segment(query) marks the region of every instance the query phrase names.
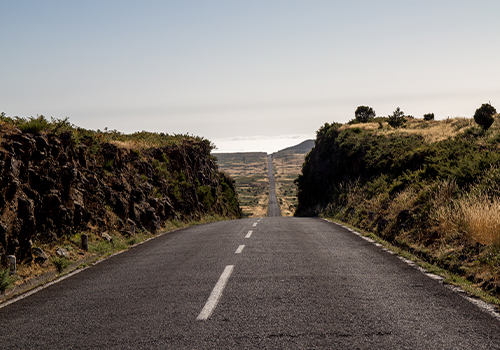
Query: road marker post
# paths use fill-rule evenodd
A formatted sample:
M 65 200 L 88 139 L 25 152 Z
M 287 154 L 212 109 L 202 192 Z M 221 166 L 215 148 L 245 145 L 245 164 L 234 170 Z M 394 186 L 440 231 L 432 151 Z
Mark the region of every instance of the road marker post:
M 84 234 L 82 234 L 81 237 L 81 246 L 83 250 L 88 251 L 88 235 Z
M 9 265 L 9 275 L 16 275 L 17 271 L 16 261 L 16 257 L 13 255 L 8 255 L 7 258 Z

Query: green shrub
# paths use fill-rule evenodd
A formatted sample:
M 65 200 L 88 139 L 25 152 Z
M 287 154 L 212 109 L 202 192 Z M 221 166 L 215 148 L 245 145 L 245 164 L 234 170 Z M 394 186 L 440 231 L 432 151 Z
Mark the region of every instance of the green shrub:
M 67 259 L 67 258 L 63 256 L 64 257 L 55 257 L 51 259 L 52 264 L 55 266 L 58 272 L 59 273 L 60 273 L 71 264 L 71 261 Z
M 201 185 L 197 188 L 196 192 L 199 200 L 203 205 L 206 210 L 210 208 L 213 204 L 214 202 L 214 198 L 212 194 L 212 190 L 210 186 L 201 186 Z
M 108 242 L 108 241 L 103 239 L 94 243 L 89 243 L 89 252 L 100 255 L 103 255 L 107 253 L 112 252 L 114 247 L 113 247 L 112 243 Z
M 166 162 L 161 162 L 157 159 L 153 159 L 152 162 L 153 167 L 157 176 L 164 179 L 169 179 L 169 173 L 168 166 Z M 163 157 L 164 156 L 166 154 L 162 153 Z
M 396 128 L 402 127 L 406 122 L 405 116 L 403 110 L 402 112 L 398 106 L 393 113 L 393 114 L 388 116 L 388 123 L 391 127 Z
M 5 293 L 6 289 L 10 287 L 10 285 L 14 282 L 14 278 L 9 275 L 9 270 L 8 268 L 6 269 L 0 270 L 0 293 L 3 294 Z
M 113 170 L 114 161 L 113 159 L 109 159 L 103 166 L 104 169 L 110 172 Z
M 169 162 L 169 160 L 164 152 L 163 151 L 161 155 L 161 159 L 164 163 L 168 164 Z
M 376 114 L 372 107 L 366 106 L 358 106 L 355 112 L 355 116 L 356 120 L 362 123 L 365 123 L 369 121 L 374 118 L 375 118 Z
M 34 134 L 39 133 L 49 128 L 49 123 L 42 114 L 36 118 L 31 117 L 27 120 L 23 119 L 18 119 L 19 127 L 24 133 L 30 133 Z
M 476 110 L 474 115 L 474 119 L 477 124 L 482 126 L 482 128 L 486 130 L 492 125 L 494 121 L 494 117 L 492 117 L 496 114 L 496 110 L 491 104 L 487 103 L 489 104 L 482 104 L 482 106 Z
M 423 119 L 426 121 L 434 120 L 434 113 L 426 113 L 428 114 L 424 114 Z

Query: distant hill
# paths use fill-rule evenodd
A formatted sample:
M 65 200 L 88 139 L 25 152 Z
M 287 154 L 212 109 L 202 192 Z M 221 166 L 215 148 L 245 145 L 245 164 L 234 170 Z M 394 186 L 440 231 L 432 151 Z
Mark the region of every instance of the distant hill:
M 256 158 L 262 157 L 262 155 L 268 155 L 264 152 L 243 152 L 225 153 L 221 153 L 213 152 L 212 154 L 218 159 L 218 163 L 223 166 L 227 163 L 233 163 L 237 161 L 246 162 L 250 162 L 255 161 L 255 157 Z M 315 144 L 315 141 L 311 139 L 303 141 L 299 144 L 280 150 L 271 154 L 274 156 L 281 156 L 293 154 L 308 154 Z
M 309 153 L 314 146 L 315 145 L 315 141 L 311 139 L 304 141 L 297 145 L 286 148 L 274 153 L 273 152 L 273 156 L 279 156 L 291 154 L 305 154 Z

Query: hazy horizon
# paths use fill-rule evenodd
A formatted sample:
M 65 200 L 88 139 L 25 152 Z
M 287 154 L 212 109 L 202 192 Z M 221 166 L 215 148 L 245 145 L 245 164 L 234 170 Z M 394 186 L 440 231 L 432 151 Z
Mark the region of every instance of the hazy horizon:
M 2 21 L 0 72 L 0 110 L 11 116 L 29 117 L 39 115 L 61 119 L 68 117 L 71 123 L 89 129 L 115 129 L 126 134 L 144 130 L 174 134 L 192 134 L 211 140 L 222 150 L 264 150 L 272 153 L 289 135 L 313 135 L 326 122 L 346 122 L 354 118 L 354 112 L 358 105 L 371 105 L 379 116 L 386 116 L 399 107 L 407 114 L 419 117 L 432 111 L 438 120 L 451 116 L 471 117 L 481 104 L 489 102 L 500 110 L 500 75 L 497 15 L 500 11 L 500 2 L 491 0 L 474 2 L 459 0 L 405 2 L 394 0 L 374 1 L 308 1 L 288 0 L 240 2 L 214 1 L 152 1 L 110 0 L 78 2 L 22 1 L 0 1 Z
M 224 139 L 209 140 L 218 147 L 211 152 L 213 153 L 228 153 L 251 152 L 266 152 L 268 155 L 286 148 L 297 145 L 309 139 L 315 139 L 315 134 L 303 134 L 301 135 L 281 135 L 277 137 L 268 137 L 262 136 L 244 137 Z

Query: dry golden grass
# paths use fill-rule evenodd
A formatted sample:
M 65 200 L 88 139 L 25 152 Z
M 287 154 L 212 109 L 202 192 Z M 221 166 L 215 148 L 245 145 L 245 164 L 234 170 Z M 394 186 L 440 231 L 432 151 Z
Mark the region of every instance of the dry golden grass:
M 126 149 L 127 151 L 140 149 L 146 149 L 153 148 L 158 146 L 156 143 L 136 140 L 124 141 L 113 140 L 109 142 L 121 149 Z
M 469 237 L 476 242 L 487 245 L 498 243 L 500 243 L 500 198 L 489 198 L 483 195 L 479 195 L 474 197 L 466 197 L 457 201 L 457 208 L 459 213 L 463 217 L 463 221 Z
M 13 285 L 19 285 L 25 282 L 29 279 L 43 274 L 51 271 L 55 271 L 55 267 L 52 264 L 48 263 L 44 266 L 42 266 L 34 262 L 27 264 L 17 264 L 17 278 Z
M 433 209 L 431 216 L 435 227 L 444 238 L 453 238 L 458 236 L 462 236 L 472 242 L 476 242 L 486 245 L 496 244 L 500 243 L 500 198 L 487 196 L 482 193 L 470 193 L 462 197 L 454 198 L 458 189 L 456 184 L 452 181 L 445 181 L 437 189 L 432 203 Z
M 396 215 L 403 210 L 414 207 L 414 204 L 418 197 L 417 192 L 411 188 L 407 188 L 397 194 L 393 200 L 389 203 L 388 207 L 388 211 Z
M 346 124 L 341 127 L 340 130 L 351 128 L 360 128 L 366 130 L 372 130 L 381 135 L 398 134 L 410 134 L 421 135 L 428 142 L 436 142 L 444 140 L 457 135 L 461 131 L 465 128 L 476 125 L 473 119 L 460 117 L 456 117 L 443 120 L 424 121 L 423 119 L 407 119 L 406 127 L 395 129 L 389 126 L 387 122 L 382 122 L 382 128 L 380 128 L 380 124 L 377 122 L 354 124 Z
M 273 164 L 275 172 L 276 195 L 280 206 L 281 216 L 292 216 L 294 215 L 297 203 L 297 188 L 294 182 L 301 172 L 305 157 L 305 154 L 287 154 L 273 159 Z

